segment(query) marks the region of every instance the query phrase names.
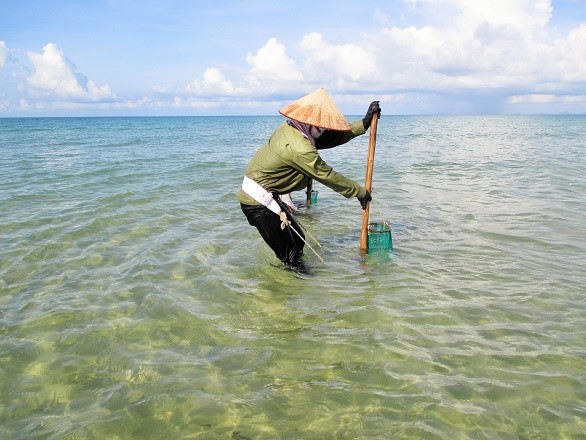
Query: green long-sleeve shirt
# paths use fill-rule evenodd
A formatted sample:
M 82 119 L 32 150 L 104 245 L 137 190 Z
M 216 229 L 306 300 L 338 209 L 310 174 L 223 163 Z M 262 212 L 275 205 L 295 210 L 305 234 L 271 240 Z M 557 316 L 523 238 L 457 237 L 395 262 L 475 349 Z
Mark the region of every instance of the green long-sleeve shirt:
M 257 151 L 249 163 L 244 174 L 259 184 L 268 191 L 280 194 L 285 194 L 306 188 L 310 178 L 312 178 L 347 198 L 356 197 L 363 198 L 366 194 L 366 189 L 354 181 L 333 170 L 331 166 L 327 165 L 319 155 L 317 149 L 299 130 L 285 122 L 276 129 L 267 143 Z M 347 142 L 355 137 L 366 133 L 363 124 L 361 119 L 351 124 L 351 130 L 342 132 L 327 130 L 315 141 L 320 148 L 330 148 Z M 238 198 L 241 203 L 247 205 L 259 205 L 241 189 Z

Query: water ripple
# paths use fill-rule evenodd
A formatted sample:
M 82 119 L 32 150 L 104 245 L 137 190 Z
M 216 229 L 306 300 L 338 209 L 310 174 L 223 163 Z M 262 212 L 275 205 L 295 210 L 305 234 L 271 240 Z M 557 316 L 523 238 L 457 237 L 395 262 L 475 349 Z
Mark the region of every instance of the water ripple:
M 394 117 L 380 120 L 371 218 L 389 220 L 393 229 L 394 251 L 361 255 L 358 249 L 361 213 L 357 200 L 346 200 L 317 183 L 318 203 L 298 218 L 322 243 L 323 264 L 308 251 L 309 276 L 283 270 L 238 209 L 236 195 L 247 159 L 266 138 L 280 118 L 156 118 L 0 120 L 2 207 L 0 225 L 0 438 L 348 438 L 580 438 L 586 430 L 584 255 L 584 135 L 583 117 Z M 327 162 L 357 181 L 363 180 L 366 137 L 324 154 Z

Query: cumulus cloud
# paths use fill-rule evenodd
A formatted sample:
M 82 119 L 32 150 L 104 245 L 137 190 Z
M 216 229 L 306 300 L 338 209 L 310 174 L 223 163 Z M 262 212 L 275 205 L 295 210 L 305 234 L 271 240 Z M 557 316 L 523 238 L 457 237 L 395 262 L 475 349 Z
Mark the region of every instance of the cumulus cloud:
M 264 99 L 269 95 L 286 93 L 298 89 L 299 85 L 305 81 L 302 71 L 298 66 L 296 60 L 290 57 L 286 48 L 277 38 L 271 38 L 254 54 L 249 52 L 246 56 L 246 61 L 248 65 L 248 69 L 244 72 L 239 89 L 243 96 L 258 96 Z
M 302 72 L 297 68 L 296 61 L 288 56 L 286 48 L 275 38 L 271 38 L 255 53 L 247 53 L 246 58 L 248 69 L 240 75 L 240 80 L 236 85 L 225 77 L 224 73 L 220 68 L 210 67 L 204 72 L 203 79 L 194 81 L 186 86 L 186 90 L 192 94 L 204 97 L 216 94 L 223 96 L 250 96 L 257 95 L 261 96 L 298 87 L 298 84 L 304 80 Z
M 547 70 L 548 65 L 553 66 L 553 71 L 549 72 L 550 77 L 557 78 L 571 83 L 586 82 L 586 24 L 582 24 L 581 26 L 575 29 L 570 32 L 567 39 L 558 39 L 552 48 L 546 48 L 543 51 L 549 63 L 543 63 Z
M 186 90 L 191 93 L 199 95 L 234 95 L 235 89 L 231 82 L 226 79 L 222 71 L 217 68 L 208 68 L 205 72 L 202 80 L 197 80 L 187 85 Z
M 368 75 L 375 71 L 375 62 L 374 55 L 367 49 L 356 44 L 347 44 L 337 45 L 327 42 L 320 33 L 312 33 L 305 36 L 300 43 L 300 49 L 305 58 L 305 66 L 308 75 L 312 80 L 323 81 L 327 83 L 339 81 L 358 81 L 367 79 Z
M 522 101 L 518 97 L 525 93 L 532 96 L 548 96 L 551 92 L 566 93 L 571 91 L 583 96 L 586 77 L 586 25 L 570 31 L 566 37 L 553 38 L 548 26 L 553 11 L 550 0 L 497 0 L 483 1 L 451 0 L 413 0 L 410 5 L 414 8 L 424 4 L 430 11 L 439 10 L 449 5 L 458 11 L 453 25 L 414 27 L 390 27 L 382 30 L 378 40 L 381 50 L 376 61 L 380 68 L 381 75 L 376 83 L 389 90 L 440 91 L 459 93 L 484 94 L 488 92 L 503 96 L 502 104 L 514 104 Z M 506 96 L 513 95 L 517 98 L 507 100 Z M 534 103 L 548 102 L 532 99 Z M 572 102 L 566 98 L 557 101 Z
M 560 98 L 556 102 L 583 102 L 586 73 L 586 23 L 570 31 L 567 35 L 554 37 L 549 26 L 553 11 L 551 0 L 407 0 L 413 10 L 424 7 L 430 21 L 446 9 L 450 11 L 451 21 L 435 21 L 419 26 L 396 26 L 384 27 L 390 20 L 390 12 L 379 5 L 373 15 L 373 21 L 384 26 L 376 32 L 364 35 L 352 43 L 331 42 L 321 33 L 314 32 L 301 37 L 296 49 L 297 59 L 289 56 L 287 48 L 275 38 L 271 39 L 253 55 L 249 53 L 246 57 L 249 67 L 240 79 L 239 86 L 232 89 L 233 94 L 274 93 L 276 84 L 282 91 L 305 90 L 324 85 L 360 98 L 359 94 L 365 89 L 373 93 L 395 94 L 403 96 L 407 93 L 417 94 L 419 100 L 426 92 L 431 99 L 438 94 L 458 94 L 460 99 L 466 93 L 484 97 L 483 112 L 488 102 L 504 106 L 526 101 L 519 98 L 526 94 L 530 97 L 526 102 L 543 103 L 551 102 L 550 98 L 541 100 L 534 97 L 574 94 L 578 99 Z M 494 96 L 490 99 L 485 98 L 489 94 Z
M 374 56 L 371 52 L 362 48 L 355 44 L 336 45 L 329 42 L 320 33 L 311 33 L 302 38 L 297 48 L 304 63 L 299 67 L 296 60 L 289 56 L 286 47 L 275 38 L 271 38 L 255 53 L 247 53 L 246 58 L 248 68 L 241 76 L 237 86 L 227 80 L 219 68 L 208 68 L 204 74 L 203 80 L 196 80 L 187 86 L 188 91 L 201 96 L 207 96 L 216 91 L 224 95 L 243 96 L 257 95 L 263 97 L 290 92 L 298 93 L 300 89 L 310 89 L 319 85 L 329 84 L 359 82 L 376 71 Z
M 277 38 L 270 38 L 263 47 L 259 49 L 255 55 L 248 53 L 246 59 L 250 67 L 250 73 L 260 78 L 265 78 L 270 80 L 279 82 L 302 81 L 303 75 L 296 65 L 296 61 L 290 58 L 284 45 L 278 42 Z
M 61 98 L 71 98 L 94 101 L 109 99 L 113 97 L 113 93 L 108 85 L 99 86 L 77 71 L 75 64 L 65 57 L 61 50 L 54 43 L 50 43 L 44 46 L 42 53 L 28 52 L 28 57 L 33 66 L 33 73 L 26 79 L 32 95 L 36 95 L 53 96 Z

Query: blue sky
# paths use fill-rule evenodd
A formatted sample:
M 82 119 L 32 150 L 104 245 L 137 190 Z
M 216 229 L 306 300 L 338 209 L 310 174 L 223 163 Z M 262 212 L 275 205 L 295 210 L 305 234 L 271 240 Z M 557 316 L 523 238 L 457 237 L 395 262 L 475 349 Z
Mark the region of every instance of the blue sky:
M 346 114 L 362 114 L 370 101 L 378 98 L 386 114 L 445 114 L 586 113 L 586 0 L 381 0 L 374 2 L 336 0 L 282 2 L 263 0 L 211 2 L 178 0 L 155 1 L 109 0 L 0 0 L 0 116 L 173 115 L 206 115 L 275 114 L 279 107 L 322 86 L 326 88 Z

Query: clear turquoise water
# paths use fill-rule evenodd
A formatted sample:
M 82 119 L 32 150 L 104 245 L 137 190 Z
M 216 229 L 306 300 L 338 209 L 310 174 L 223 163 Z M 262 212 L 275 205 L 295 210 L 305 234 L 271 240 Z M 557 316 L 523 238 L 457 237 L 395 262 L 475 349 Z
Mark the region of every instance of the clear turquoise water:
M 298 218 L 322 244 L 323 264 L 309 252 L 310 277 L 283 270 L 240 211 L 235 197 L 248 159 L 281 121 L 280 117 L 0 119 L 0 439 L 8 439 L 524 439 L 584 439 L 586 430 L 586 233 L 586 116 L 393 117 L 385 116 L 379 121 L 371 216 L 392 224 L 394 251 L 359 255 L 361 211 L 357 200 L 348 201 L 317 183 L 319 203 Z M 368 138 L 364 136 L 322 155 L 334 168 L 361 182 L 364 178 Z

